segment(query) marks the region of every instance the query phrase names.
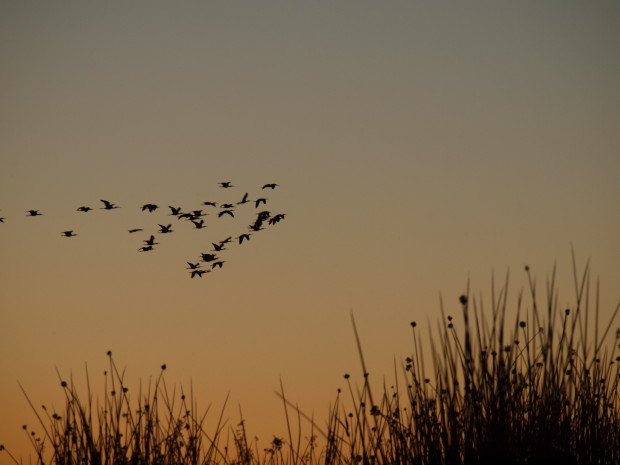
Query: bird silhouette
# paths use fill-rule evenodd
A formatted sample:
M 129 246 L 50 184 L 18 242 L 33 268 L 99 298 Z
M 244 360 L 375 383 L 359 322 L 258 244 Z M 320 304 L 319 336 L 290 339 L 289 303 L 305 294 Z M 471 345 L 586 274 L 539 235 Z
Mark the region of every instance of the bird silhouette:
M 217 207 L 217 203 L 216 202 L 206 201 L 202 203 L 202 205 L 209 206 Z
M 155 242 L 155 236 L 153 235 L 151 235 L 149 239 L 143 241 L 146 245 L 151 246 L 158 244 L 158 243 Z
M 181 207 L 175 207 L 169 206 L 168 209 L 169 207 L 171 211 L 170 215 L 176 216 L 180 214 L 181 210 Z
M 219 217 L 221 217 L 226 214 L 231 215 L 229 216 L 234 217 L 234 214 L 232 210 L 228 209 L 229 210 L 224 210 L 219 213 L 218 216 Z
M 250 238 L 251 234 L 247 233 L 244 233 L 237 237 L 239 244 L 242 244 L 243 240 L 250 240 Z
M 224 203 L 220 205 L 221 210 L 222 209 L 230 209 L 234 208 L 234 205 L 230 203 Z
M 27 210 L 28 215 L 26 216 L 41 216 L 44 215 L 37 210 Z
M 260 222 L 258 221 L 248 227 L 252 231 L 257 231 L 264 230 L 264 228 L 262 226 L 262 222 Z
M 248 197 L 249 194 L 246 192 L 243 197 L 241 201 L 237 202 L 238 205 L 244 204 L 249 202 Z
M 104 203 L 104 207 L 101 209 L 112 210 L 110 209 L 121 208 L 116 205 L 106 200 L 101 199 L 100 201 Z
M 230 242 L 231 242 L 232 238 L 231 236 L 227 237 L 226 239 L 219 241 L 219 244 L 226 244 Z
M 262 188 L 262 189 L 271 188 L 272 190 L 279 185 L 274 183 L 268 183 L 270 184 L 265 184 Z
M 205 270 L 195 269 L 191 271 L 191 278 L 193 278 L 196 276 L 200 277 L 201 278 L 203 274 L 204 274 L 211 271 L 212 270 Z
M 157 205 L 153 204 L 146 204 L 141 207 L 142 211 L 148 210 L 151 213 L 157 209 L 158 207 Z
M 91 207 L 85 206 L 79 206 L 81 207 L 77 208 L 77 211 L 86 212 L 91 211 L 92 209 Z
M 206 253 L 202 253 L 201 256 L 202 260 L 206 262 L 210 262 L 218 259 L 218 257 L 214 254 Z
M 141 231 L 143 231 L 143 229 L 139 228 L 136 228 L 128 230 L 129 233 L 133 233 Z
M 5 217 L 0 217 L 0 222 L 3 223 L 4 223 Z
M 153 248 L 153 246 L 149 245 L 145 246 L 144 246 L 138 249 L 139 252 L 143 252 L 155 250 Z
M 222 268 L 224 262 L 225 264 L 225 261 L 224 261 L 217 261 L 212 264 L 212 269 L 214 269 L 217 265 L 220 268 Z
M 195 220 L 191 220 L 191 221 L 194 225 L 195 229 L 202 229 L 207 227 L 204 224 L 204 220 L 198 220 L 200 221 Z
M 284 219 L 285 215 L 286 214 L 278 214 L 276 215 L 270 219 L 269 220 L 269 224 L 271 225 L 275 224 Z
M 214 252 L 215 251 L 220 251 L 225 250 L 225 244 L 221 244 L 212 243 Z
M 171 228 L 172 225 L 170 224 L 166 226 L 159 224 L 158 225 L 160 228 L 159 233 L 165 234 L 166 233 L 170 233 L 174 231 Z
M 265 198 L 257 198 L 255 202 L 255 208 L 259 208 L 258 207 L 261 203 L 266 204 L 267 199 Z
M 199 263 L 195 263 L 195 264 L 190 262 L 186 262 L 188 265 L 188 269 L 196 269 L 200 267 L 202 265 Z
M 74 237 L 78 235 L 76 234 L 74 234 L 72 229 L 68 231 L 63 231 L 62 234 L 65 237 Z
M 232 181 L 227 181 L 225 182 L 221 182 L 219 183 L 220 187 L 225 188 L 227 188 L 234 187 L 231 182 Z

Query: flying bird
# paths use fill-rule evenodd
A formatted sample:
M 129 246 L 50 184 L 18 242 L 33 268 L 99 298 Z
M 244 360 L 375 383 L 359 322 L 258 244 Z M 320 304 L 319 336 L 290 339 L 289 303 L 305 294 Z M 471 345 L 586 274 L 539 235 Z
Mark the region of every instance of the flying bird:
M 225 250 L 225 244 L 219 243 L 221 244 L 212 243 L 214 252 L 215 251 L 220 251 Z
M 42 212 L 41 214 L 38 210 L 27 210 L 28 215 L 26 216 L 42 216 Z
M 157 205 L 153 204 L 146 204 L 141 207 L 142 211 L 148 210 L 151 213 L 157 209 L 158 207 Z
M 103 209 L 110 210 L 112 209 L 119 208 L 118 206 L 106 200 L 101 200 L 103 199 L 99 200 L 104 203 L 104 207 L 101 208 Z
M 284 219 L 285 215 L 286 214 L 278 214 L 276 215 L 270 219 L 269 220 L 269 224 L 272 225 L 277 223 L 283 219 Z
M 217 265 L 220 268 L 222 268 L 224 262 L 225 264 L 225 261 L 224 261 L 217 261 L 212 264 L 212 269 L 214 269 Z
M 220 241 L 219 243 L 222 245 L 222 244 L 226 244 L 230 242 L 231 242 L 232 238 L 231 236 L 230 236 L 225 239 Z
M 169 206 L 168 209 L 169 207 L 171 211 L 170 215 L 171 215 L 175 216 L 180 214 L 181 210 L 181 207 L 175 207 Z
M 249 202 L 248 197 L 249 194 L 246 192 L 243 197 L 241 201 L 237 202 L 237 204 L 244 204 Z
M 86 212 L 87 212 L 93 209 L 92 208 L 87 206 L 79 206 L 81 207 L 77 208 L 77 211 Z
M 247 233 L 244 233 L 237 237 L 240 245 L 243 241 L 244 240 L 250 240 L 250 238 L 251 234 Z
M 218 216 L 219 217 L 221 217 L 226 214 L 231 215 L 229 216 L 234 217 L 234 214 L 232 210 L 228 209 L 229 210 L 224 210 L 219 213 Z
M 158 225 L 160 228 L 159 233 L 165 234 L 166 233 L 170 233 L 174 231 L 171 228 L 172 225 L 170 224 L 166 226 L 159 224 Z
M 276 187 L 280 185 L 273 183 L 268 183 L 270 184 L 265 184 L 262 188 L 262 189 L 271 188 L 272 190 Z
M 151 251 L 153 250 L 153 246 L 149 245 L 139 248 L 138 251 L 141 252 Z
M 76 234 L 74 234 L 72 229 L 68 231 L 63 231 L 62 234 L 65 237 L 74 237 L 78 235 Z
M 255 208 L 259 208 L 258 207 L 261 203 L 266 204 L 267 199 L 265 198 L 258 198 L 260 199 L 256 199 L 255 204 Z
M 221 182 L 219 183 L 221 188 L 227 188 L 234 187 L 231 182 L 232 181 L 229 181 L 225 182 Z
M 190 262 L 186 262 L 188 265 L 188 269 L 192 269 L 193 270 L 198 268 L 202 265 L 199 263 L 195 263 L 195 264 Z
M 216 202 L 206 201 L 202 203 L 202 205 L 209 206 L 217 207 L 217 203 Z
M 211 271 L 212 270 L 205 270 L 195 269 L 191 271 L 191 278 L 193 278 L 196 276 L 200 277 L 201 278 L 203 274 L 204 274 Z
M 157 245 L 158 243 L 155 242 L 155 236 L 153 235 L 151 235 L 149 239 L 145 240 L 143 240 L 144 243 L 149 246 Z
M 143 229 L 139 228 L 136 228 L 128 230 L 129 233 L 133 233 L 141 231 L 143 231 Z
M 206 262 L 210 262 L 218 259 L 218 258 L 215 254 L 203 253 L 201 255 L 202 260 Z
M 198 220 L 200 221 L 192 220 L 191 220 L 194 225 L 195 229 L 202 229 L 207 227 L 204 224 L 204 220 Z

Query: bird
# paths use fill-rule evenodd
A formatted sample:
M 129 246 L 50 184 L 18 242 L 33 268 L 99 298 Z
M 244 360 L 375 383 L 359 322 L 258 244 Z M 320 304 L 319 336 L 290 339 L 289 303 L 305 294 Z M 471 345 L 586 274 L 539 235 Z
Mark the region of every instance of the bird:
M 158 243 L 155 242 L 155 236 L 153 235 L 151 235 L 149 239 L 143 241 L 146 245 L 151 246 L 158 244 Z
M 153 246 L 149 245 L 145 246 L 144 246 L 138 249 L 139 252 L 144 252 L 153 250 Z
M 243 197 L 241 201 L 237 202 L 237 204 L 244 204 L 249 202 L 248 197 L 249 194 L 246 192 Z
M 195 227 L 195 229 L 202 229 L 206 227 L 204 224 L 204 220 L 198 220 L 200 221 L 195 220 L 191 220 Z
M 232 239 L 232 237 L 230 236 L 225 239 L 220 241 L 219 243 L 221 244 L 225 244 L 229 243 Z
M 262 221 L 260 222 L 267 220 L 270 216 L 270 212 L 268 211 L 263 211 L 257 214 L 257 221 Z
M 104 203 L 104 207 L 101 209 L 112 210 L 110 209 L 121 208 L 116 205 L 106 200 L 101 199 L 100 201 Z
M 79 206 L 81 207 L 77 208 L 77 211 L 86 212 L 87 212 L 93 209 L 92 208 L 87 206 Z
M 216 202 L 206 201 L 202 203 L 202 205 L 209 206 L 217 207 L 217 203 Z
M 225 250 L 225 244 L 219 243 L 221 244 L 212 243 L 214 252 L 215 251 L 220 251 Z
M 258 198 L 260 199 L 256 199 L 255 204 L 255 208 L 259 208 L 258 207 L 261 203 L 266 204 L 267 199 L 265 198 Z
M 231 215 L 229 216 L 234 217 L 234 214 L 232 210 L 228 209 L 229 210 L 224 210 L 219 213 L 218 216 L 219 217 L 221 217 L 226 214 Z
M 251 235 L 252 234 L 246 233 L 244 233 L 237 237 L 240 245 L 243 241 L 244 240 L 249 240 Z
M 218 257 L 214 254 L 206 253 L 202 253 L 201 256 L 202 260 L 206 262 L 210 262 L 218 259 Z
M 229 203 L 224 203 L 220 205 L 220 208 L 225 209 L 230 209 L 234 208 L 234 205 Z
M 270 183 L 268 184 L 263 185 L 262 189 L 270 188 L 272 189 L 276 189 L 274 188 L 280 185 L 274 183 Z
M 3 223 L 6 218 L 4 217 L 0 217 L 0 222 L 2 222 Z
M 219 268 L 222 268 L 224 262 L 225 264 L 225 261 L 217 261 L 212 264 L 212 269 L 213 269 L 217 266 L 219 266 Z
M 188 265 L 188 269 L 192 269 L 193 270 L 198 268 L 202 265 L 199 263 L 195 263 L 195 264 L 190 262 L 186 262 Z
M 28 215 L 26 216 L 39 216 L 44 215 L 41 213 L 37 210 L 27 210 Z
M 171 228 L 172 225 L 170 224 L 166 226 L 159 224 L 158 225 L 160 228 L 159 233 L 165 234 L 166 233 L 170 233 L 174 231 Z
M 65 237 L 74 237 L 78 235 L 76 234 L 74 234 L 72 229 L 68 231 L 63 231 L 62 234 Z
M 168 209 L 169 207 L 171 211 L 170 215 L 175 215 L 173 216 L 179 215 L 181 211 L 181 207 L 175 207 L 169 206 Z
M 158 207 L 157 205 L 153 204 L 146 204 L 141 207 L 142 211 L 148 210 L 151 213 L 157 209 Z
M 263 228 L 262 227 L 262 222 L 258 221 L 248 227 L 252 231 L 259 231 L 265 229 Z
M 196 276 L 200 277 L 201 278 L 203 274 L 204 274 L 211 271 L 212 270 L 207 270 L 193 269 L 195 270 L 191 270 L 191 278 L 193 278 Z
M 231 182 L 232 181 L 227 181 L 225 182 L 221 182 L 219 183 L 220 187 L 225 188 L 227 188 L 234 187 Z
M 284 219 L 285 215 L 286 214 L 278 214 L 276 215 L 270 219 L 269 220 L 269 224 L 272 225 L 277 223 L 283 219 Z
M 143 231 L 143 229 L 139 228 L 136 228 L 128 230 L 129 233 L 133 233 L 141 231 Z

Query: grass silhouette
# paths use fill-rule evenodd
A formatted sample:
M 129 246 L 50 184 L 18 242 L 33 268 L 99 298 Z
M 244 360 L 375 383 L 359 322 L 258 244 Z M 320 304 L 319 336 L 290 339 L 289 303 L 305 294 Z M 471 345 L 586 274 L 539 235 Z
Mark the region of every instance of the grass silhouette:
M 599 329 L 599 286 L 591 293 L 589 262 L 579 276 L 573 255 L 575 302 L 570 308 L 559 308 L 555 266 L 546 283 L 546 292 L 541 305 L 536 282 L 526 266 L 529 290 L 518 294 L 516 308 L 508 311 L 508 275 L 499 290 L 492 282 L 491 305 L 485 308 L 483 300 L 466 293 L 459 298 L 461 316 L 458 322 L 441 307 L 441 320 L 426 346 L 416 322 L 411 322 L 413 352 L 394 368 L 394 383 L 373 391 L 353 315 L 351 317 L 364 377 L 357 386 L 346 373 L 344 391 L 340 389 L 323 425 L 314 420 L 287 398 L 282 385 L 276 394 L 282 399 L 288 438 L 274 437 L 267 448 L 259 449 L 257 442 L 248 439 L 242 414 L 238 423 L 230 426 L 224 415 L 225 406 L 206 421 L 209 409 L 199 413 L 192 389 L 187 395 L 182 388 L 169 390 L 164 379 L 165 364 L 155 381 L 140 387 L 134 397 L 124 383 L 124 373 L 119 371 L 109 351 L 109 368 L 105 375 L 105 395 L 101 401 L 94 399 L 87 376 L 87 390 L 82 398 L 72 382 L 60 381 L 66 399 L 64 411 L 59 413 L 36 409 L 24 391 L 39 420 L 42 436 L 23 426 L 31 440 L 36 464 L 69 465 L 293 465 L 458 464 L 615 464 L 620 463 L 619 357 L 620 329 L 613 334 L 612 324 L 620 310 L 618 303 L 607 325 Z M 20 463 L 9 451 L 0 446 L 14 463 Z M 302 428 L 309 428 L 309 435 L 302 441 Z

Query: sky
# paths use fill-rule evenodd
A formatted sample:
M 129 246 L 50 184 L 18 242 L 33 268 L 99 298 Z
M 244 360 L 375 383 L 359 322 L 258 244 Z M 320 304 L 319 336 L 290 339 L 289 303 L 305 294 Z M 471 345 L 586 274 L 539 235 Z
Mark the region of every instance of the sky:
M 599 277 L 602 321 L 610 316 L 620 297 L 620 130 L 620 7 L 617 2 L 376 2 L 188 1 L 80 2 L 0 2 L 0 218 L 0 415 L 0 442 L 18 455 L 29 455 L 21 425 L 37 425 L 18 383 L 24 387 L 34 404 L 63 405 L 57 372 L 83 383 L 85 370 L 102 385 L 109 349 L 131 386 L 158 374 L 161 363 L 167 363 L 167 383 L 193 387 L 200 406 L 222 406 L 228 392 L 230 425 L 238 423 L 240 404 L 248 430 L 265 442 L 286 432 L 282 403 L 274 394 L 282 381 L 287 397 L 317 419 L 325 417 L 346 372 L 359 378 L 361 373 L 350 316 L 353 311 L 370 373 L 376 381 L 393 377 L 393 362 L 411 354 L 410 321 L 437 325 L 440 293 L 448 313 L 459 314 L 458 296 L 469 289 L 488 299 L 493 274 L 499 282 L 510 272 L 509 301 L 527 284 L 523 266 L 529 265 L 541 288 L 557 262 L 560 306 L 573 306 L 571 244 L 581 269 L 590 258 L 593 285 Z M 225 266 L 193 280 L 185 267 L 220 240 L 243 233 L 262 209 L 286 218 L 221 253 Z M 249 199 L 268 198 L 266 205 L 237 205 L 235 217 L 220 217 L 202 201 L 238 202 L 247 191 Z M 168 206 L 206 210 L 204 230 L 169 215 Z M 152 232 L 160 244 L 152 252 L 137 252 Z M 173 234 L 157 234 L 158 224 L 173 224 Z M 148 202 L 161 206 L 153 214 L 140 210 Z M 103 211 L 101 198 L 121 206 Z M 40 209 L 42 217 L 26 217 L 29 209 Z M 94 208 L 88 213 L 75 211 L 81 204 Z M 75 230 L 77 237 L 61 237 L 64 230 Z M 265 183 L 278 183 L 276 189 L 261 189 Z

